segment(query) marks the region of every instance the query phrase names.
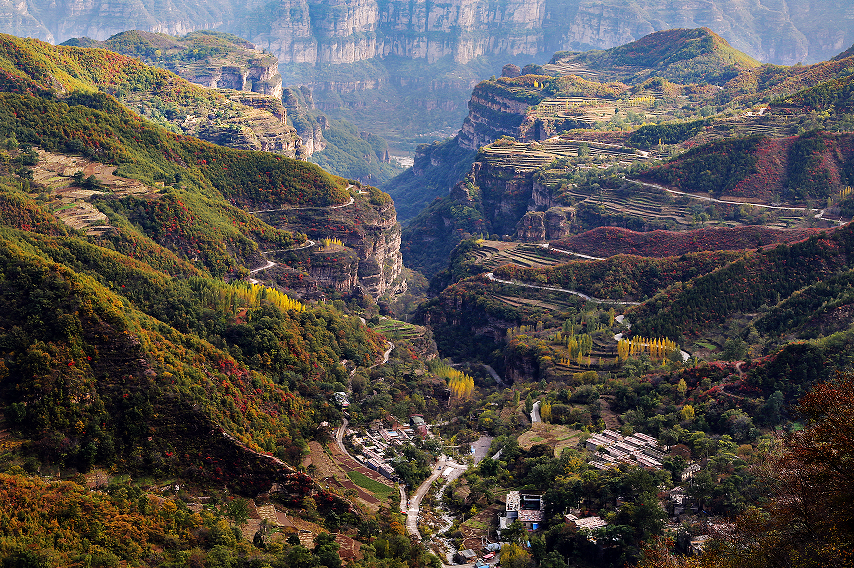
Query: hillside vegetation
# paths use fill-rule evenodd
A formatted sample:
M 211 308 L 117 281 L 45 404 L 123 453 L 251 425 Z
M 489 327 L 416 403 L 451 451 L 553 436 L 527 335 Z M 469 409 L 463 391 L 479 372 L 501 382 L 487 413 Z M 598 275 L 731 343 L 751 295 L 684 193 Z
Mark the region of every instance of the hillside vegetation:
M 731 47 L 727 41 L 707 28 L 679 29 L 655 32 L 633 42 L 603 51 L 590 51 L 576 54 L 558 53 L 552 59 L 551 64 L 581 63 L 605 77 L 614 78 L 634 83 L 641 82 L 651 76 L 656 76 L 680 83 L 706 82 L 716 84 L 724 84 L 743 70 L 760 66 L 755 59 Z
M 284 125 L 284 110 L 278 100 L 255 101 L 236 95 L 232 96 L 191 83 L 164 69 L 148 65 L 133 57 L 101 49 L 70 46 L 55 46 L 36 40 L 0 35 L 0 67 L 5 73 L 5 81 L 30 83 L 40 88 L 64 92 L 79 91 L 108 93 L 150 120 L 176 133 L 188 134 L 244 149 L 270 150 L 295 158 L 302 152 L 293 130 Z

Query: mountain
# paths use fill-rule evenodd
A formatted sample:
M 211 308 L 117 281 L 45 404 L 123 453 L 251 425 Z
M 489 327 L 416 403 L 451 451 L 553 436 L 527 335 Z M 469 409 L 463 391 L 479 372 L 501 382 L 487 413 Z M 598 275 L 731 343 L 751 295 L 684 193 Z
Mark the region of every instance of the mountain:
M 348 375 L 342 362 L 368 367 L 385 348 L 385 340 L 357 318 L 323 303 L 306 304 L 295 297 L 331 294 L 371 308 L 378 297 L 406 287 L 400 276 L 399 230 L 390 198 L 376 189 L 347 182 L 305 162 L 270 153 L 227 148 L 158 127 L 90 85 L 102 83 L 118 90 L 167 80 L 193 97 L 207 92 L 172 75 L 105 50 L 71 47 L 56 48 L 39 41 L 0 37 L 0 61 L 4 65 L 0 109 L 3 136 L 0 171 L 0 312 L 0 395 L 4 444 L 11 433 L 20 454 L 3 453 L 4 468 L 23 459 L 54 472 L 112 466 L 135 475 L 176 476 L 204 487 L 218 486 L 249 497 L 279 485 L 284 500 L 316 495 L 333 509 L 348 511 L 351 503 L 327 492 L 294 468 L 320 423 L 338 416 L 325 397 L 344 388 Z
M 701 5 L 665 5 L 647 0 L 629 3 L 623 1 L 539 0 L 533 3 L 514 1 L 497 8 L 478 0 L 440 6 L 363 0 L 352 3 L 300 0 L 274 4 L 259 1 L 207 0 L 200 4 L 175 3 L 147 6 L 105 0 L 83 7 L 71 2 L 50 3 L 35 0 L 25 5 L 8 4 L 0 31 L 56 42 L 85 35 L 101 41 L 129 29 L 178 35 L 209 28 L 246 38 L 254 45 L 278 58 L 285 86 L 307 86 L 313 93 L 318 109 L 334 119 L 347 119 L 359 130 L 373 132 L 403 150 L 451 136 L 466 112 L 464 103 L 471 88 L 482 79 L 494 74 L 508 61 L 521 65 L 541 62 L 556 52 L 570 50 L 605 49 L 635 41 L 653 32 L 675 28 L 709 27 L 736 48 L 757 60 L 788 65 L 826 60 L 854 43 L 846 3 L 814 0 L 786 0 L 775 3 L 715 0 Z
M 378 186 L 401 171 L 389 160 L 387 142 L 373 134 L 353 132 L 353 126 L 338 121 L 330 124 L 324 115 L 313 109 L 313 102 L 298 89 L 284 91 L 276 57 L 260 50 L 246 40 L 226 33 L 206 31 L 192 33 L 180 38 L 163 34 L 133 30 L 117 34 L 104 41 L 97 41 L 90 38 L 74 38 L 62 45 L 104 49 L 133 57 L 149 65 L 170 71 L 192 83 L 215 90 L 232 103 L 232 108 L 193 108 L 188 116 L 178 115 L 175 108 L 165 109 L 164 123 L 187 133 L 229 146 L 274 151 L 278 149 L 268 142 L 285 132 L 297 149 L 288 155 L 310 159 L 333 173 Z M 293 125 L 299 138 L 285 124 L 286 120 Z M 323 129 L 331 129 L 328 141 L 323 135 Z
M 618 101 L 643 96 L 685 97 L 696 103 L 716 92 L 708 83 L 725 83 L 756 68 L 758 63 L 729 46 L 723 39 L 707 29 L 659 31 L 630 44 L 605 51 L 555 54 L 550 63 L 536 70 L 549 75 L 526 75 L 482 81 L 473 88 L 468 105 L 469 111 L 457 136 L 441 144 L 423 145 L 416 150 L 416 167 L 383 186 L 392 195 L 405 220 L 437 198 L 461 178 L 465 164 L 478 149 L 504 136 L 525 140 L 543 140 L 567 130 L 592 127 L 595 123 L 609 118 L 593 105 L 587 110 L 581 99 L 614 105 L 615 111 L 621 105 Z M 543 112 L 542 103 L 550 105 L 551 112 Z M 680 83 L 700 83 L 685 88 Z M 567 99 L 573 100 L 572 108 L 567 107 Z M 557 108 L 558 103 L 568 108 Z
M 710 83 L 722 85 L 743 71 L 760 65 L 758 61 L 732 47 L 721 37 L 708 28 L 676 29 L 656 32 L 630 43 L 602 51 L 589 51 L 578 53 L 557 53 L 550 62 L 553 66 L 581 65 L 597 73 L 601 80 L 618 80 L 632 84 L 639 83 L 654 76 L 663 78 L 676 83 Z
M 272 151 L 295 158 L 303 153 L 300 141 L 294 130 L 286 125 L 286 114 L 279 99 L 252 93 L 215 91 L 195 85 L 166 70 L 147 65 L 134 58 L 100 49 L 50 45 L 40 41 L 4 35 L 0 37 L 0 64 L 11 77 L 23 77 L 41 87 L 63 91 L 92 90 L 110 93 L 145 117 L 175 132 L 193 135 L 222 144 L 240 148 Z
M 838 194 L 847 186 L 854 184 L 854 157 L 851 133 L 834 134 L 815 132 L 796 137 L 779 139 L 754 137 L 716 142 L 690 150 L 678 158 L 660 166 L 654 167 L 644 173 L 645 178 L 655 180 L 694 193 L 706 192 L 731 199 L 746 198 L 750 200 L 821 203 Z
M 160 33 L 155 33 L 137 30 L 131 30 L 116 34 L 101 42 L 87 37 L 69 39 L 61 45 L 104 49 L 134 57 L 148 64 L 169 70 L 193 83 L 212 88 L 254 92 L 270 96 L 276 99 L 282 99 L 282 80 L 278 70 L 278 60 L 272 54 L 263 52 L 247 41 L 231 34 L 208 31 L 195 32 L 179 38 Z

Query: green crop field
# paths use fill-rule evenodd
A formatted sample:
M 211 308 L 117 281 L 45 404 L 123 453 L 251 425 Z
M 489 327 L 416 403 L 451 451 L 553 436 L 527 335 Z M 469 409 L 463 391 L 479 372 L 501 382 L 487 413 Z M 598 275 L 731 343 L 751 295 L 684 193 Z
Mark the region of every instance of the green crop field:
M 351 481 L 360 487 L 369 491 L 382 501 L 385 501 L 389 496 L 398 492 L 395 488 L 376 481 L 359 472 L 353 471 L 348 471 L 347 474 Z

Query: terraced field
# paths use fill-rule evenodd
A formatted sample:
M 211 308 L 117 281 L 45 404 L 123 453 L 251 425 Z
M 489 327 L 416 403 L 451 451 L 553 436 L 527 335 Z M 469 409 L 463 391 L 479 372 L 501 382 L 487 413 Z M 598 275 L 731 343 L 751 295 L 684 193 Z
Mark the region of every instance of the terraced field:
M 760 135 L 773 138 L 784 138 L 796 134 L 797 125 L 792 118 L 784 115 L 773 115 L 765 113 L 761 116 L 753 113 L 749 113 L 733 119 L 715 122 L 710 129 L 703 131 L 695 137 L 694 142 L 703 143 L 722 138 L 741 137 Z
M 409 340 L 424 336 L 426 328 L 398 320 L 387 318 L 382 318 L 378 324 L 371 326 L 373 330 L 384 335 L 390 340 Z
M 535 118 L 556 119 L 573 119 L 592 127 L 595 122 L 608 121 L 617 113 L 630 111 L 645 115 L 650 118 L 654 118 L 656 114 L 660 114 L 661 110 L 653 110 L 656 100 L 654 95 L 645 93 L 644 95 L 625 98 L 573 97 L 564 97 L 547 99 L 538 104 L 536 108 L 529 111 L 529 115 Z
M 551 312 L 555 315 L 565 312 L 576 311 L 583 307 L 585 303 L 583 299 L 576 295 L 558 291 L 537 289 L 500 283 L 491 283 L 488 289 L 488 296 L 505 304 L 516 308 L 527 307 L 534 309 L 539 309 Z
M 556 158 L 578 157 L 580 149 L 583 145 L 590 156 L 600 162 L 609 162 L 615 164 L 630 165 L 635 162 L 652 160 L 658 156 L 652 153 L 613 144 L 577 140 L 568 135 L 562 135 L 537 143 L 506 143 L 490 145 L 484 149 L 481 158 L 494 165 L 520 172 L 534 171 L 553 162 Z M 556 176 L 563 172 L 555 171 Z
M 556 73 L 562 76 L 569 75 L 575 75 L 590 80 L 595 80 L 599 75 L 598 73 L 577 62 L 559 61 L 555 64 L 550 63 L 543 66 L 544 71 L 549 74 Z
M 499 243 L 492 241 L 485 241 L 480 250 L 474 253 L 475 257 L 479 259 L 479 264 L 486 270 L 492 270 L 502 265 L 509 264 L 527 268 L 538 268 L 556 265 L 562 262 L 566 262 L 566 258 L 537 245 L 514 243 Z

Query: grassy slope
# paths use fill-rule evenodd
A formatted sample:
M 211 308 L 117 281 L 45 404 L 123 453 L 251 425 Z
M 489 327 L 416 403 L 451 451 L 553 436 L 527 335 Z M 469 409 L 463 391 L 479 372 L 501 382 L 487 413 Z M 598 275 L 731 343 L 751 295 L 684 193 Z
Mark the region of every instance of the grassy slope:
M 557 53 L 552 62 L 571 58 L 609 76 L 625 78 L 633 82 L 638 82 L 654 75 L 681 83 L 693 82 L 722 84 L 737 76 L 742 70 L 760 66 L 757 61 L 732 47 L 722 38 L 707 28 L 678 29 L 655 32 L 633 42 L 607 50 L 586 52 L 582 54 Z

